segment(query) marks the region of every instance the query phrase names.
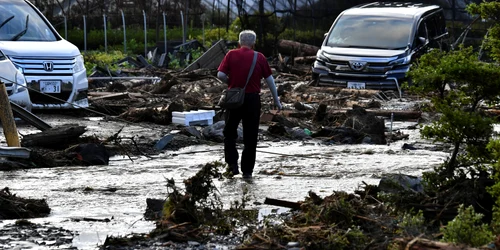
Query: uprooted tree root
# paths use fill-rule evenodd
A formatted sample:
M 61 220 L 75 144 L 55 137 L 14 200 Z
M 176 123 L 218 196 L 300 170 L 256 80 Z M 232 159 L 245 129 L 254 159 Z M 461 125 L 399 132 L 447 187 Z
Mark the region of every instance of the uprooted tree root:
M 30 199 L 18 197 L 10 192 L 9 188 L 5 187 L 4 189 L 0 190 L 0 219 L 13 219 L 44 217 L 50 213 L 50 209 L 45 199 Z

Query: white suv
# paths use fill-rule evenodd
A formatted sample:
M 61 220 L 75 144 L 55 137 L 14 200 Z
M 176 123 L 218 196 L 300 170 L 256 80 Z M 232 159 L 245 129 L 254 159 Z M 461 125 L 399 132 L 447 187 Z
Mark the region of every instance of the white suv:
M 60 109 L 88 107 L 87 93 L 88 89 L 88 83 L 83 58 L 78 48 L 61 37 L 54 28 L 38 9 L 27 0 L 0 0 L 0 48 L 3 52 L 25 76 L 32 103 L 33 109 Z
M 9 99 L 22 107 L 30 112 L 32 105 L 28 91 L 26 87 L 26 83 L 24 75 L 20 72 L 4 54 L 0 50 L 0 80 L 5 86 Z

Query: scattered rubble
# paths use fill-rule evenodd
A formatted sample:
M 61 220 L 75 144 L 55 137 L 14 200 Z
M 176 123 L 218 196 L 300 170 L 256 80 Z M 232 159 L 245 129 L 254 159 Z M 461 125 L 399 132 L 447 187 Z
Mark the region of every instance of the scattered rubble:
M 32 223 L 26 220 L 19 220 L 12 224 L 3 226 L 0 230 L 0 246 L 6 249 L 41 249 L 42 246 L 45 249 L 72 249 L 76 250 L 77 248 L 72 246 L 72 242 L 74 236 L 72 232 L 68 230 L 51 226 Z
M 225 48 L 222 43 L 218 43 L 202 57 L 181 71 L 146 65 L 141 59 L 125 58 L 121 61 L 133 62 L 138 68 L 120 70 L 115 73 L 106 68 L 90 78 L 89 100 L 91 109 L 84 111 L 84 115 L 103 116 L 105 120 L 117 120 L 129 123 L 149 123 L 163 126 L 169 133 L 153 138 L 123 138 L 118 130 L 110 138 L 84 137 L 85 127 L 69 124 L 63 127 L 48 128 L 38 133 L 23 136 L 22 145 L 32 149 L 30 160 L 7 164 L 0 164 L 0 170 L 7 170 L 38 167 L 52 167 L 78 165 L 107 165 L 110 156 L 117 154 L 126 155 L 152 155 L 167 150 L 177 150 L 186 146 L 223 141 L 224 114 L 216 104 L 226 86 L 216 78 L 215 66 Z M 245 249 L 306 247 L 310 249 L 334 248 L 343 247 L 333 239 L 344 239 L 362 246 L 388 246 L 387 237 L 395 237 L 397 226 L 391 213 L 366 190 L 364 196 L 338 192 L 321 199 L 314 192 L 303 202 L 293 205 L 295 210 L 289 216 L 289 224 L 257 230 L 256 211 L 246 211 L 241 203 L 235 210 L 223 211 L 217 200 L 211 178 L 223 178 L 219 170 L 224 164 L 213 163 L 206 165 L 198 175 L 185 181 L 185 192 L 179 192 L 172 180 L 168 181 L 170 192 L 166 200 L 155 201 L 149 200 L 146 216 L 157 221 L 157 229 L 148 235 L 136 235 L 128 237 L 108 237 L 102 249 L 132 249 L 139 244 L 170 248 L 169 242 L 182 242 L 188 246 L 204 243 L 219 237 L 226 242 L 236 225 L 252 225 L 252 235 L 239 234 L 232 243 L 234 247 L 247 239 Z M 381 110 L 382 103 L 398 97 L 390 91 L 360 90 L 319 87 L 314 86 L 310 78 L 310 52 L 290 58 L 279 57 L 272 64 L 280 98 L 286 109 L 279 113 L 273 109 L 271 92 L 264 86 L 261 123 L 268 128 L 260 131 L 260 140 L 318 140 L 326 144 L 385 144 L 391 141 L 405 139 L 405 135 L 394 131 L 386 132 L 384 119 L 403 120 L 420 120 L 422 113 L 419 108 L 404 110 Z M 214 110 L 216 114 L 211 125 L 184 126 L 172 123 L 172 112 L 199 110 Z M 283 40 L 283 47 L 295 47 Z M 4 211 L 4 204 L 0 203 L 0 211 Z M 5 195 L 13 197 L 6 188 Z M 370 232 L 369 236 L 364 236 L 361 232 Z M 22 218 L 31 218 L 29 213 Z M 242 133 L 240 128 L 239 133 L 241 141 Z

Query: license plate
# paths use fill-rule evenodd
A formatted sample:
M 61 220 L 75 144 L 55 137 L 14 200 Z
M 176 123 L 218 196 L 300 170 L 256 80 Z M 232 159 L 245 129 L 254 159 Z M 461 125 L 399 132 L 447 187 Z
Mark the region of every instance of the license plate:
M 365 88 L 365 83 L 363 82 L 348 82 L 347 84 L 347 88 L 358 89 L 365 89 L 366 87 Z
M 43 93 L 61 93 L 61 83 L 62 82 L 58 81 L 42 80 L 44 81 L 40 81 L 40 91 Z

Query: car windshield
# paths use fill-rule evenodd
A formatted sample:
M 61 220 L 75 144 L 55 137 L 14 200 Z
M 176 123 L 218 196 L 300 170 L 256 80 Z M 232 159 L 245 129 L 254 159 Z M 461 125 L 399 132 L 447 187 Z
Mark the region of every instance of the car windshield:
M 378 49 L 404 49 L 408 44 L 413 24 L 413 20 L 410 18 L 404 18 L 373 16 L 365 16 L 343 15 L 337 22 L 328 36 L 327 42 L 326 46 L 335 47 L 371 48 Z
M 0 7 L 0 41 L 56 41 L 57 38 L 47 24 L 31 6 L 25 2 L 17 1 L 16 2 L 2 1 Z

